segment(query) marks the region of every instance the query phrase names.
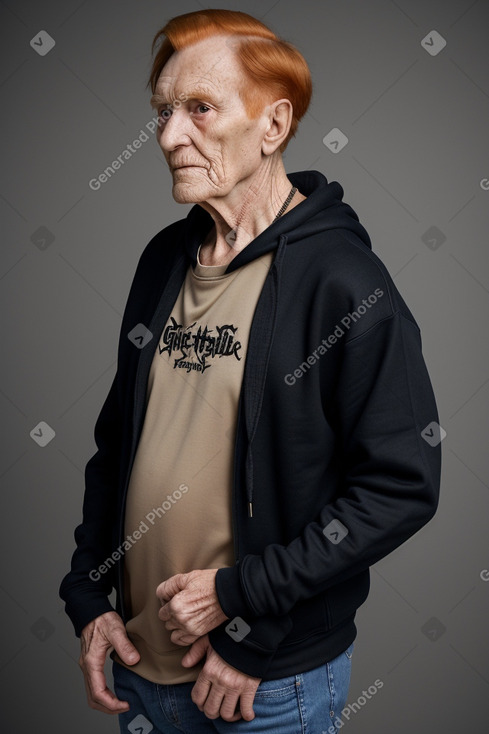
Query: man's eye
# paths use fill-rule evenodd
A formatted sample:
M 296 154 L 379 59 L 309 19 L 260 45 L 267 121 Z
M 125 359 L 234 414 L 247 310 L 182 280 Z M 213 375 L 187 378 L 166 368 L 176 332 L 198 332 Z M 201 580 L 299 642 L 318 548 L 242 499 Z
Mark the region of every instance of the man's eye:
M 159 110 L 159 116 L 163 121 L 167 121 L 170 118 L 171 114 L 171 109 L 169 108 L 163 108 Z
M 199 104 L 197 108 L 200 111 L 203 107 L 204 111 L 208 111 L 210 108 L 203 104 Z

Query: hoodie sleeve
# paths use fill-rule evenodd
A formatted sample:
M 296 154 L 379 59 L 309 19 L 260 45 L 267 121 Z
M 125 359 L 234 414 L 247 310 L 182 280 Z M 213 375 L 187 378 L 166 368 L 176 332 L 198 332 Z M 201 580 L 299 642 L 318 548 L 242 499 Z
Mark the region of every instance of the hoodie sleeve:
M 230 618 L 242 617 L 252 628 L 240 646 L 252 645 L 254 623 L 261 625 L 267 615 L 275 615 L 286 628 L 286 615 L 294 605 L 360 573 L 393 551 L 426 524 L 436 512 L 439 493 L 441 462 L 437 408 L 430 380 L 422 354 L 420 333 L 416 323 L 399 310 L 345 343 L 335 398 L 336 431 L 342 466 L 340 490 L 336 500 L 325 505 L 317 518 L 306 526 L 301 535 L 287 545 L 269 544 L 261 555 L 247 555 L 235 567 L 219 569 L 216 578 L 216 589 L 223 609 Z M 240 667 L 240 655 L 234 656 L 228 642 L 216 639 L 219 648 Z M 270 648 L 282 634 L 280 623 L 275 627 L 270 622 Z
M 112 529 L 115 513 L 117 483 L 120 459 L 120 433 L 121 419 L 117 395 L 117 372 L 95 425 L 94 434 L 97 450 L 85 466 L 85 490 L 82 521 L 75 529 L 76 548 L 72 556 L 71 571 L 63 578 L 59 592 L 61 597 L 66 603 L 65 609 L 74 626 L 76 635 L 80 636 L 83 627 L 96 617 L 113 609 L 108 597 L 112 590 L 113 582 L 111 573 L 99 574 L 96 569 L 112 554 Z

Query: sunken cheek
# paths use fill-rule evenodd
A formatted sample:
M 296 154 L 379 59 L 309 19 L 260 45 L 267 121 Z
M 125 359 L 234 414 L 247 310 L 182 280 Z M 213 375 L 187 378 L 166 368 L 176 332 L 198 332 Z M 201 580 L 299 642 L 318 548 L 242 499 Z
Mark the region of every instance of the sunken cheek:
M 229 172 L 229 168 L 238 160 L 249 153 L 249 146 L 243 144 L 243 134 L 248 138 L 251 128 L 249 124 L 237 124 L 235 119 L 230 125 L 230 121 L 224 121 L 206 120 L 207 115 L 195 121 L 192 130 L 188 133 L 192 144 L 188 147 L 195 151 L 199 159 L 204 159 L 219 178 L 223 177 L 225 169 Z M 170 151 L 163 146 L 164 139 L 165 123 L 161 123 L 158 132 L 158 142 L 168 162 Z

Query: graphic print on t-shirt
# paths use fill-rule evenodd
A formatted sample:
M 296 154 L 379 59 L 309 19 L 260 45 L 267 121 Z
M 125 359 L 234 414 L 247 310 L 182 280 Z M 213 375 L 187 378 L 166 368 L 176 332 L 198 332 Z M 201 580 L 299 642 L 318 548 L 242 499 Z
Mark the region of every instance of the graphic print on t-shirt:
M 238 361 L 242 360 L 239 354 L 242 347 L 241 343 L 236 337 L 237 327 L 232 324 L 215 325 L 212 329 L 207 325 L 203 326 L 196 321 L 187 327 L 180 324 L 171 315 L 170 322 L 164 329 L 159 347 L 160 355 L 167 351 L 170 359 L 175 352 L 179 355 L 173 357 L 173 369 L 183 369 L 188 372 L 195 371 L 202 373 L 213 365 L 208 362 L 217 357 L 235 357 Z

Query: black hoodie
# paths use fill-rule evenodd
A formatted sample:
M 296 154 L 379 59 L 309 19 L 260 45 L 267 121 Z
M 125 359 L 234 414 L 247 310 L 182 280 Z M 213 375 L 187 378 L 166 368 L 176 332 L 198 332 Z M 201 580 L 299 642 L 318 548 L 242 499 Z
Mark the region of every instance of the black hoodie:
M 304 672 L 334 658 L 356 638 L 355 613 L 369 593 L 369 567 L 398 547 L 431 519 L 438 505 L 441 456 L 436 402 L 422 354 L 419 328 L 382 262 L 372 253 L 370 239 L 352 208 L 342 201 L 343 188 L 317 171 L 289 173 L 288 178 L 307 198 L 267 228 L 230 262 L 227 273 L 272 250 L 276 253 L 254 312 L 239 403 L 234 465 L 233 526 L 236 565 L 217 570 L 216 587 L 222 609 L 230 619 L 209 633 L 212 646 L 229 664 L 246 673 L 266 680 Z M 91 619 L 113 608 L 107 596 L 116 587 L 116 609 L 126 621 L 123 598 L 123 554 L 115 552 L 124 541 L 124 507 L 130 473 L 144 419 L 147 380 L 155 348 L 190 264 L 195 264 L 198 247 L 214 223 L 203 208 L 196 204 L 185 218 L 163 229 L 151 240 L 140 257 L 123 316 L 119 342 L 117 372 L 94 429 L 97 451 L 86 465 L 83 522 L 75 529 L 76 551 L 59 591 L 78 636 Z M 150 330 L 138 349 L 127 335 L 136 327 Z M 112 555 L 112 565 L 108 573 L 93 572 Z

